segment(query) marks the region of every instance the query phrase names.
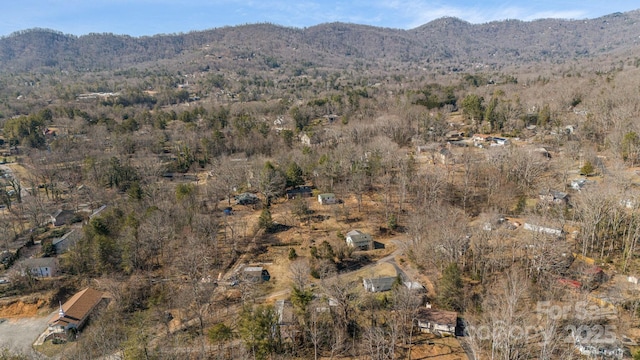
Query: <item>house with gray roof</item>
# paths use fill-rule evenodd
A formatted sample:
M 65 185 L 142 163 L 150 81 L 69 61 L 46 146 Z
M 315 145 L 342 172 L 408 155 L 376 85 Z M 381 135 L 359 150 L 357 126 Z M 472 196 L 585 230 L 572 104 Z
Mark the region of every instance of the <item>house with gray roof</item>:
M 352 230 L 346 234 L 346 242 L 348 246 L 361 250 L 369 250 L 373 248 L 373 240 L 371 235 L 364 233 L 359 230 Z
M 376 278 L 367 278 L 363 279 L 363 285 L 366 291 L 371 292 L 381 292 L 388 291 L 392 289 L 394 283 L 397 281 L 397 277 L 380 277 Z

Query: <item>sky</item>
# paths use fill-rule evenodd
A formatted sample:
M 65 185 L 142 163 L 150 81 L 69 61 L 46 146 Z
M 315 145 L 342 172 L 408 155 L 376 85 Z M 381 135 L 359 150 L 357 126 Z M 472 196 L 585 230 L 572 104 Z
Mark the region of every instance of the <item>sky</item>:
M 343 22 L 402 29 L 412 29 L 435 19 L 447 16 L 456 17 L 472 23 L 480 23 L 508 19 L 533 20 L 543 18 L 590 19 L 616 12 L 624 12 L 640 8 L 639 0 L 586 0 L 576 1 L 488 0 L 484 1 L 458 0 L 230 0 L 22 0 L 18 1 L 4 0 L 1 6 L 0 36 L 8 35 L 16 31 L 34 28 L 47 28 L 69 34 L 80 35 L 91 33 L 111 33 L 138 36 L 176 33 L 253 23 L 267 22 L 284 26 L 302 28 L 329 22 Z

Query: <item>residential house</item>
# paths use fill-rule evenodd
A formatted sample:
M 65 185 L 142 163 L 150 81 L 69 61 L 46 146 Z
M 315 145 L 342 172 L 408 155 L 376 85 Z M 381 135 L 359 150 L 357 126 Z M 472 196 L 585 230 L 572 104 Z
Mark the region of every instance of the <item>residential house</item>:
M 541 191 L 539 194 L 539 198 L 543 201 L 549 203 L 562 204 L 564 204 L 568 203 L 568 194 L 566 193 L 554 190 L 549 190 L 545 191 Z
M 243 270 L 244 279 L 249 282 L 259 283 L 271 280 L 270 279 L 270 275 L 268 271 L 262 267 L 245 267 Z
M 103 292 L 91 288 L 87 288 L 72 296 L 68 301 L 61 305 L 58 313 L 48 321 L 48 337 L 55 334 L 63 333 L 71 329 L 80 330 L 85 324 L 92 312 L 102 303 L 106 302 L 107 298 Z
M 348 246 L 361 250 L 369 250 L 373 248 L 373 240 L 371 235 L 364 233 L 359 230 L 352 230 L 346 234 L 346 242 Z
M 331 124 L 333 123 L 339 118 L 338 115 L 334 114 L 327 114 L 329 115 L 324 115 L 323 118 L 325 118 L 329 124 Z
M 442 147 L 438 152 L 439 161 L 444 165 L 448 165 L 456 163 L 455 162 L 454 156 L 453 154 L 450 150 L 445 147 Z
M 69 248 L 73 247 L 80 238 L 82 236 L 80 231 L 76 229 L 72 229 L 72 230 L 63 235 L 62 237 L 53 239 L 51 244 L 54 246 L 56 254 L 61 254 L 66 252 Z
M 293 199 L 303 197 L 310 197 L 313 195 L 311 187 L 307 186 L 297 186 L 296 188 L 290 189 L 286 191 L 286 195 L 287 199 Z
M 561 229 L 557 229 L 545 227 L 528 223 L 524 223 L 524 224 L 523 228 L 527 230 L 553 235 L 560 237 L 563 233 Z
M 66 225 L 75 222 L 76 218 L 75 211 L 71 210 L 58 210 L 52 214 L 50 221 L 52 225 L 56 227 Z
M 581 191 L 587 183 L 587 180 L 585 179 L 574 179 L 576 180 L 572 180 L 570 185 L 572 189 L 576 190 L 577 191 Z
M 33 258 L 27 259 L 21 262 L 20 267 L 24 275 L 26 275 L 26 271 L 30 272 L 33 276 L 43 278 L 48 278 L 56 276 L 58 272 L 58 262 L 56 258 L 52 258 Z
M 624 355 L 625 352 L 623 348 L 616 346 L 612 344 L 608 345 L 600 346 L 585 344 L 580 344 L 577 338 L 575 346 L 581 355 L 588 356 L 589 358 L 608 359 L 621 359 L 625 358 Z
M 406 281 L 402 283 L 404 284 L 403 285 L 410 290 L 412 290 L 418 292 L 426 292 L 426 290 L 424 286 L 421 283 L 413 281 Z
M 243 193 L 236 196 L 235 195 L 236 204 L 239 205 L 245 205 L 254 204 L 258 202 L 258 198 L 255 194 L 249 193 Z
M 278 116 L 274 122 L 273 121 L 274 129 L 279 132 L 280 131 L 288 129 L 288 121 L 282 116 Z
M 502 146 L 510 144 L 509 140 L 505 138 L 499 137 L 493 137 L 492 140 L 494 145 Z
M 393 284 L 397 281 L 397 277 L 380 277 L 378 278 L 367 278 L 363 279 L 363 285 L 366 291 L 371 292 L 382 292 L 392 290 Z
M 432 333 L 441 336 L 455 336 L 456 332 L 457 316 L 457 312 L 435 309 L 431 308 L 430 303 L 424 308 L 420 308 L 417 313 L 416 317 L 418 326 L 421 332 Z
M 474 134 L 472 138 L 472 140 L 476 146 L 483 143 L 487 143 L 491 141 L 493 137 L 491 135 L 479 134 Z
M 330 204 L 334 204 L 338 203 L 338 201 L 334 193 L 325 193 L 323 194 L 319 194 L 318 197 L 318 202 L 321 204 L 325 205 Z
M 461 131 L 453 130 L 455 131 L 450 131 L 445 134 L 446 137 L 448 141 L 454 141 L 461 140 L 465 137 L 465 133 Z
M 300 136 L 300 140 L 303 145 L 311 146 L 312 145 L 316 145 L 320 143 L 321 143 L 321 141 L 320 137 L 316 134 L 312 134 L 310 135 L 306 133 L 304 133 Z

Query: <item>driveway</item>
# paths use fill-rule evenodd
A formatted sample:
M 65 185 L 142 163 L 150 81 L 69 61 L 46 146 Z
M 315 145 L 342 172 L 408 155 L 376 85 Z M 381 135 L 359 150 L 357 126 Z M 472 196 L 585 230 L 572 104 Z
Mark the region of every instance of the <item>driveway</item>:
M 47 328 L 48 320 L 56 314 L 54 312 L 46 316 L 42 317 L 20 318 L 0 319 L 0 348 L 7 348 L 12 352 L 26 355 L 32 358 L 39 358 L 43 356 L 33 350 L 32 345 L 41 333 Z

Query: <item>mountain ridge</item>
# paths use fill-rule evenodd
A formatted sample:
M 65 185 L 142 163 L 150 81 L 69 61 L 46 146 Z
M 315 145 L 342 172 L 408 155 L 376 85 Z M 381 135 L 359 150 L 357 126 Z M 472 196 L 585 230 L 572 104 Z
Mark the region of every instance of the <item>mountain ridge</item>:
M 110 33 L 92 33 L 80 36 L 65 34 L 57 30 L 36 28 L 16 32 L 0 38 L 0 72 L 19 72 L 40 69 L 89 70 L 127 68 L 151 61 L 174 59 L 210 46 L 216 52 L 257 53 L 284 61 L 311 61 L 322 63 L 322 58 L 332 61 L 363 61 L 376 62 L 382 58 L 390 62 L 433 62 L 470 63 L 474 62 L 493 63 L 497 66 L 542 61 L 562 61 L 574 58 L 634 49 L 639 44 L 640 26 L 640 9 L 628 12 L 610 14 L 594 19 L 582 20 L 541 19 L 532 21 L 510 20 L 496 21 L 480 24 L 473 24 L 454 17 L 443 17 L 409 30 L 387 28 L 340 22 L 320 24 L 305 28 L 287 27 L 269 23 L 246 24 L 185 33 L 135 37 Z

